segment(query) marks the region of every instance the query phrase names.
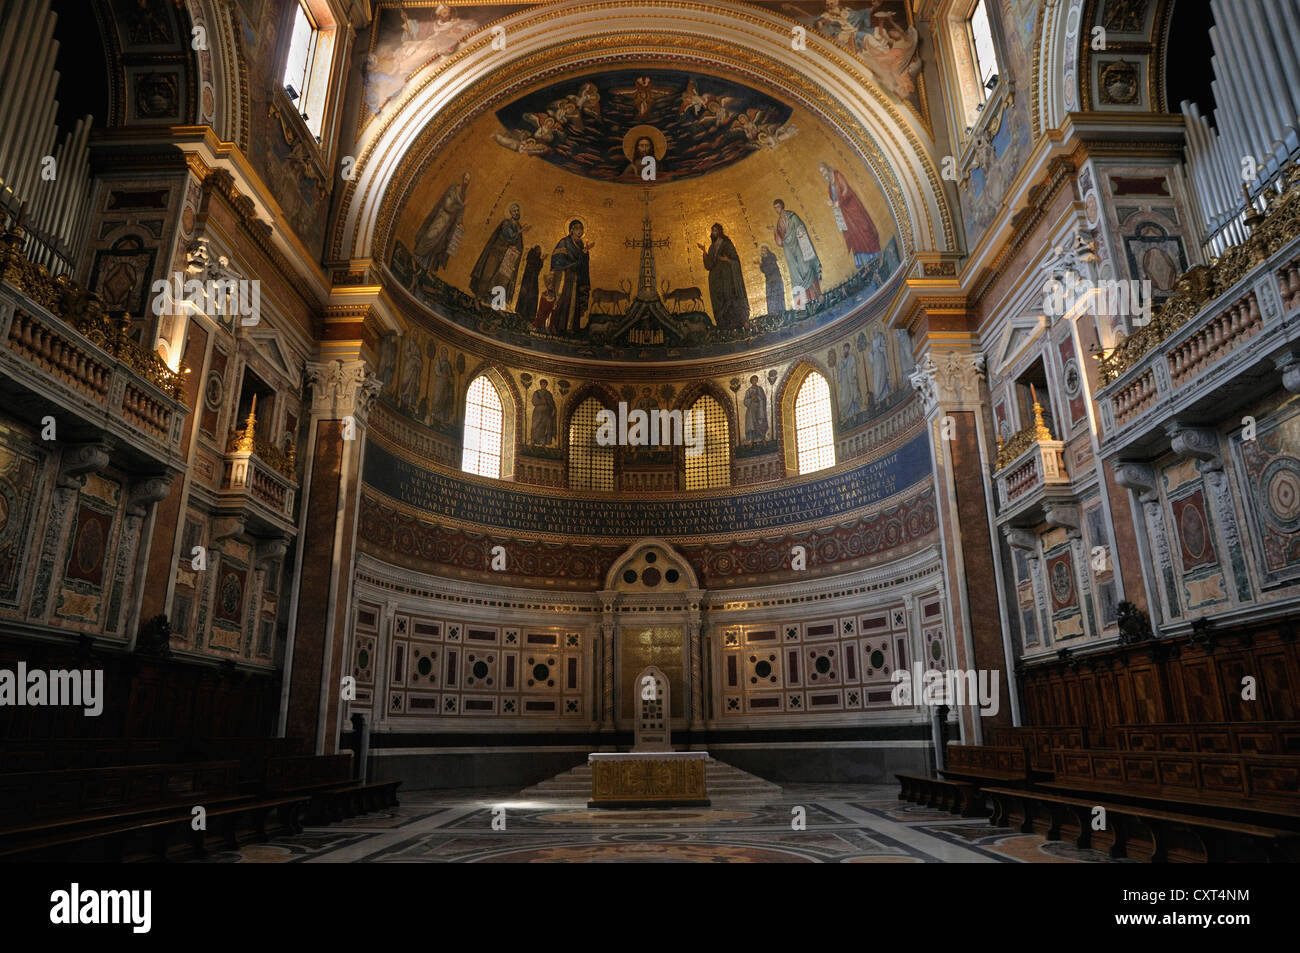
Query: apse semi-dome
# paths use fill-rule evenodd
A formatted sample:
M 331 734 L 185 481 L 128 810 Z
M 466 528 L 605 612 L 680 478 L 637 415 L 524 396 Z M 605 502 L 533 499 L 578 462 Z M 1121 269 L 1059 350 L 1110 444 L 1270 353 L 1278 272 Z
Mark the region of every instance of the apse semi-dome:
M 649 60 L 569 71 L 537 80 L 491 102 L 421 156 L 395 204 L 394 224 L 384 257 L 395 292 L 413 324 L 448 322 L 502 344 L 531 351 L 591 359 L 653 361 L 721 356 L 796 338 L 858 312 L 900 269 L 900 233 L 881 187 L 850 143 L 821 118 L 776 91 L 724 72 Z

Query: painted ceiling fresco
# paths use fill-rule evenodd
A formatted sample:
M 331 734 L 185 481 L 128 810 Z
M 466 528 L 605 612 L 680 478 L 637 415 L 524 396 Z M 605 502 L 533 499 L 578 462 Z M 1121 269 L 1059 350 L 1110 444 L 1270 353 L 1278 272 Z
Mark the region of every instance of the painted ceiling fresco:
M 551 81 L 474 120 L 427 161 L 400 211 L 387 260 L 393 276 L 415 299 L 440 316 L 509 344 L 550 353 L 613 359 L 668 359 L 728 353 L 802 334 L 847 314 L 888 282 L 900 265 L 900 243 L 889 206 L 860 155 L 812 113 L 729 78 L 647 64 Z
M 637 163 L 636 145 L 648 142 L 659 155 L 654 176 L 657 182 L 680 180 L 722 169 L 762 149 L 775 149 L 799 131 L 789 123 L 791 108 L 757 91 L 725 80 L 674 71 L 645 69 L 610 72 L 577 82 L 556 83 L 516 101 L 495 114 L 506 131 L 495 136 L 502 147 L 543 160 L 575 174 L 607 181 L 640 182 L 642 170 Z

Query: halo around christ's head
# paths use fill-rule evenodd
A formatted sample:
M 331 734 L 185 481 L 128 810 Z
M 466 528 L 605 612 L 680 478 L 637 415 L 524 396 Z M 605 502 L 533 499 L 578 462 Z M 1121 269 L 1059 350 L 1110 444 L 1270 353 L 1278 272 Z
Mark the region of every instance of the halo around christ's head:
M 635 148 L 638 141 L 643 138 L 650 139 L 654 147 L 654 156 L 657 162 L 662 160 L 667 151 L 668 145 L 665 135 L 654 125 L 643 124 L 630 128 L 623 138 L 623 151 L 629 162 L 635 162 Z

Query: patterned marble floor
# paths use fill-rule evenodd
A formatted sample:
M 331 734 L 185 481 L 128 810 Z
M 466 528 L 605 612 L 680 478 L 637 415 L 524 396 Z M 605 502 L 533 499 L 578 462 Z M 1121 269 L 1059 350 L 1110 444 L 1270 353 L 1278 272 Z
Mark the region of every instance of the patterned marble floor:
M 307 828 L 302 834 L 211 856 L 209 862 L 280 863 L 386 862 L 391 863 L 452 862 L 538 863 L 543 862 L 702 862 L 741 863 L 788 862 L 867 863 L 1115 863 L 1104 854 L 989 825 L 985 820 L 962 818 L 899 801 L 894 785 L 786 785 L 779 799 L 718 801 L 710 808 L 620 811 L 587 810 L 582 800 L 523 800 L 517 790 L 426 791 L 402 794 L 400 807 L 319 828 Z

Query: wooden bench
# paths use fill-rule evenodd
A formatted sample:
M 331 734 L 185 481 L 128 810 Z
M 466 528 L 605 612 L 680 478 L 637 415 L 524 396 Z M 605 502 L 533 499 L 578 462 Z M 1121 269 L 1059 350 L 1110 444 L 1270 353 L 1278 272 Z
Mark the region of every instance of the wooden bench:
M 986 782 L 1005 782 L 1027 784 L 1031 778 L 1025 749 L 1021 746 L 968 745 L 950 744 L 945 748 L 945 767 L 941 773 L 947 778 L 981 783 Z
M 1057 748 L 1083 749 L 1089 747 L 1089 729 L 1085 726 L 1022 726 L 994 730 L 994 744 L 998 746 L 1018 746 L 1025 750 L 1030 770 L 1049 775 L 1053 770 L 1051 751 Z
M 1119 749 L 1130 751 L 1168 751 L 1192 753 L 1251 754 L 1266 755 L 1300 755 L 1300 722 L 1293 721 L 1181 724 L 1157 724 L 1118 726 L 1111 729 Z
M 1064 839 L 1080 847 L 1092 847 L 1117 858 L 1124 857 L 1152 862 L 1294 862 L 1300 860 L 1300 833 L 1280 828 L 1095 799 L 1081 795 L 1053 793 L 1035 789 L 993 787 L 984 789 L 993 806 L 990 824 L 1039 834 L 1050 840 Z M 1097 807 L 1105 810 L 1105 828 L 1092 830 Z
M 237 761 L 217 761 L 10 773 L 0 775 L 0 831 L 15 826 L 26 826 L 42 820 L 172 806 L 179 803 L 201 803 L 193 799 L 200 796 L 212 798 L 237 795 Z
M 142 738 L 128 739 L 96 738 L 28 738 L 0 740 L 0 765 L 6 773 L 166 764 L 187 760 L 182 742 L 173 738 Z M 224 760 L 215 756 L 203 760 Z
M 966 817 L 984 816 L 987 812 L 981 788 L 988 783 L 1029 784 L 1030 778 L 1024 749 L 1017 746 L 993 746 L 949 745 L 945 750 L 946 765 L 938 777 L 909 774 L 895 774 L 900 783 L 900 798 Z
M 969 817 L 981 816 L 985 813 L 978 786 L 969 782 L 897 772 L 895 776 L 900 782 L 900 799 Z
M 311 801 L 307 816 L 309 823 L 327 823 L 392 806 L 398 803 L 396 793 L 401 781 L 386 781 L 362 784 L 352 776 L 351 753 L 333 755 L 298 755 L 267 758 L 263 791 L 267 795 L 277 794 L 307 796 Z
M 987 812 L 980 788 L 988 783 L 1028 784 L 1030 780 L 1024 748 L 1015 746 L 990 746 L 950 745 L 945 749 L 946 765 L 939 777 L 906 773 L 895 773 L 900 785 L 900 799 L 967 817 L 984 816 Z
M 184 807 L 158 811 L 127 812 L 112 818 L 93 818 L 36 827 L 28 832 L 6 832 L 0 843 L 0 861 L 12 861 L 115 863 L 181 860 L 204 856 L 212 850 L 235 848 L 251 841 L 265 842 L 274 836 L 302 832 L 301 817 L 309 802 L 309 798 L 261 798 L 245 795 L 220 804 L 206 805 L 206 829 L 195 831 L 192 810 Z
M 1030 787 L 996 786 L 983 789 L 993 803 L 991 823 L 1055 839 L 1063 838 L 1120 856 L 1149 861 L 1202 862 L 1229 861 L 1300 861 L 1300 759 L 1295 756 L 1059 749 L 1053 752 L 1055 780 Z M 1100 831 L 1091 829 L 1096 807 L 1106 811 L 1106 827 Z
M 257 790 L 264 778 L 265 762 L 269 758 L 304 754 L 305 740 L 297 738 L 211 738 L 194 742 L 192 748 L 202 758 L 211 760 L 224 759 L 237 760 L 239 764 L 239 779 L 241 786 L 248 790 Z
M 215 843 L 230 846 L 282 832 L 295 833 L 301 830 L 300 816 L 308 801 L 300 796 L 262 797 L 237 791 L 237 763 L 231 761 L 0 774 L 0 859 L 93 860 L 165 859 L 203 852 Z M 205 831 L 193 831 L 193 807 L 203 806 L 207 822 Z
M 1062 749 L 1054 752 L 1055 780 L 1042 787 L 1062 791 L 1084 791 L 1116 796 L 1121 801 L 1133 798 L 1295 818 L 1300 828 L 1300 757 L 1283 755 L 1271 756 L 1236 754 L 1192 754 L 1179 752 L 1075 751 Z

